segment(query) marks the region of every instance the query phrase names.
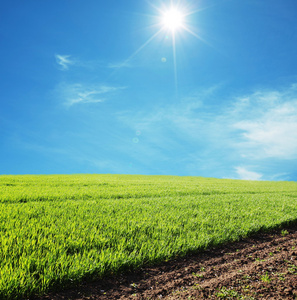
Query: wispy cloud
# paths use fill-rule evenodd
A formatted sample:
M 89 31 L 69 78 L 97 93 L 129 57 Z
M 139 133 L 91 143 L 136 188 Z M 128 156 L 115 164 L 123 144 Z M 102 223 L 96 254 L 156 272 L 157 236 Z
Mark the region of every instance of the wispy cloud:
M 103 85 L 94 85 L 78 83 L 74 84 L 61 83 L 56 89 L 56 91 L 61 99 L 65 105 L 69 107 L 76 104 L 98 103 L 103 102 L 111 97 L 111 94 L 126 88 L 124 87 L 119 87 Z
M 158 157 L 164 157 L 168 160 L 172 159 L 176 167 L 180 166 L 190 174 L 203 176 L 203 171 L 207 169 L 207 173 L 214 176 L 234 178 L 234 174 L 240 179 L 263 180 L 290 179 L 290 172 L 294 172 L 291 161 L 297 159 L 297 86 L 293 85 L 287 89 L 271 90 L 259 90 L 252 93 L 223 100 L 218 111 L 214 104 L 209 104 L 209 97 L 220 97 L 220 90 L 212 89 L 212 93 L 203 92 L 190 95 L 178 103 L 158 106 L 146 111 L 126 112 L 118 115 L 119 119 L 135 131 L 139 130 L 146 133 L 145 139 L 147 154 L 152 150 L 160 152 Z M 142 153 L 144 158 L 146 153 Z
M 59 65 L 62 70 L 67 70 L 69 67 L 69 65 L 73 65 L 74 63 L 74 61 L 69 58 L 72 56 L 68 55 L 62 55 L 56 54 L 55 56 L 57 64 Z
M 245 107 L 242 111 L 238 113 L 243 119 L 234 123 L 234 128 L 239 130 L 241 139 L 237 145 L 242 152 L 243 155 L 258 159 L 264 158 L 297 159 L 297 92 L 293 86 L 287 90 L 282 92 L 273 91 L 271 92 L 258 92 L 245 99 Z
M 259 173 L 251 171 L 248 171 L 246 168 L 242 167 L 237 167 L 235 168 L 237 175 L 238 173 L 239 179 L 246 180 L 259 180 L 261 179 L 263 175 Z

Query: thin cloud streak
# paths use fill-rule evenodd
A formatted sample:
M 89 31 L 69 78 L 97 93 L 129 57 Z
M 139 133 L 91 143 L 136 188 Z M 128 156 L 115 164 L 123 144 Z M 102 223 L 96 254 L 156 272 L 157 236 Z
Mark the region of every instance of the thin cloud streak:
M 73 84 L 62 83 L 55 89 L 59 97 L 68 108 L 76 104 L 100 103 L 106 101 L 104 100 L 110 99 L 111 95 L 117 91 L 125 89 L 127 87 L 118 87 L 103 85 L 91 85 L 79 83 Z
M 74 63 L 75 62 L 69 59 L 72 56 L 68 55 L 62 55 L 56 54 L 55 56 L 57 64 L 60 66 L 61 70 L 67 70 L 69 69 L 69 65 L 73 65 Z

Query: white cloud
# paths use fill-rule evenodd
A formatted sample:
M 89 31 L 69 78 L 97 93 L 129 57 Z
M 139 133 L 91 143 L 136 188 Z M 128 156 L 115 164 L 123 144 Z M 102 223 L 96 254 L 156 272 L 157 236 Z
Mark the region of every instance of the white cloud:
M 248 171 L 246 168 L 242 167 L 237 167 L 235 168 L 237 175 L 238 173 L 239 179 L 246 180 L 259 180 L 261 179 L 263 175 L 259 173 L 251 171 Z
M 234 128 L 241 131 L 241 141 L 238 145 L 244 155 L 259 159 L 264 158 L 297 159 L 297 95 L 292 94 L 291 88 L 285 92 L 272 92 L 258 93 L 253 95 L 246 106 L 239 114 L 242 120 L 234 122 Z M 232 118 L 235 119 L 233 114 Z
M 59 66 L 60 66 L 62 70 L 66 70 L 70 67 L 68 66 L 74 64 L 74 63 L 75 62 L 70 59 L 71 56 L 69 55 L 62 55 L 56 54 L 55 56 L 57 64 L 59 64 Z
M 111 93 L 124 89 L 126 87 L 116 87 L 104 85 L 91 85 L 78 83 L 76 84 L 70 84 L 62 83 L 57 87 L 56 91 L 62 100 L 65 105 L 69 107 L 76 104 L 97 103 L 103 102 L 110 97 Z
M 212 169 L 214 176 L 225 177 L 233 177 L 235 167 L 239 178 L 257 180 L 262 179 L 273 180 L 290 178 L 297 155 L 297 86 L 293 85 L 285 90 L 261 90 L 248 94 L 222 101 L 220 105 L 216 106 L 216 101 L 209 101 L 209 97 L 218 98 L 220 91 L 216 93 L 216 89 L 211 89 L 211 93 L 202 92 L 190 95 L 179 102 L 165 105 L 161 104 L 157 107 L 136 112 L 124 112 L 118 115 L 119 119 L 135 131 L 139 130 L 146 133 L 146 149 L 156 149 L 167 158 L 174 157 L 172 148 L 177 153 L 182 153 L 175 165 L 184 161 L 183 169 L 196 169 L 191 173 L 199 175 L 205 168 Z M 243 166 L 256 164 L 252 171 Z

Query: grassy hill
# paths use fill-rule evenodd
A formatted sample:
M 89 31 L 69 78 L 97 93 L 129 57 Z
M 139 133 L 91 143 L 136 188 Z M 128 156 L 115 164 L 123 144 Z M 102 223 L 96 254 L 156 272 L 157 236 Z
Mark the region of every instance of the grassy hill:
M 190 252 L 202 250 L 208 247 L 237 240 L 250 234 L 262 230 L 268 230 L 297 220 L 297 182 L 246 181 L 195 177 L 119 175 L 51 175 L 27 176 L 0 176 L 0 298 L 9 299 L 28 297 L 35 294 L 41 294 L 52 288 L 61 288 L 83 279 L 97 278 L 184 255 Z

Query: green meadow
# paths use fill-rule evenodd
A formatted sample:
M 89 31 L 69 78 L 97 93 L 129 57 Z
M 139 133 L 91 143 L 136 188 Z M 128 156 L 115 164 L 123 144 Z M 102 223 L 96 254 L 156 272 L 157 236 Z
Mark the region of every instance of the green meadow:
M 221 244 L 231 242 L 261 230 L 268 230 L 297 221 L 297 182 L 248 181 L 191 177 L 120 175 L 66 175 L 10 176 L 2 175 L 0 182 L 0 299 L 13 299 L 40 295 L 54 289 L 61 289 L 83 280 L 96 279 L 174 258 Z

